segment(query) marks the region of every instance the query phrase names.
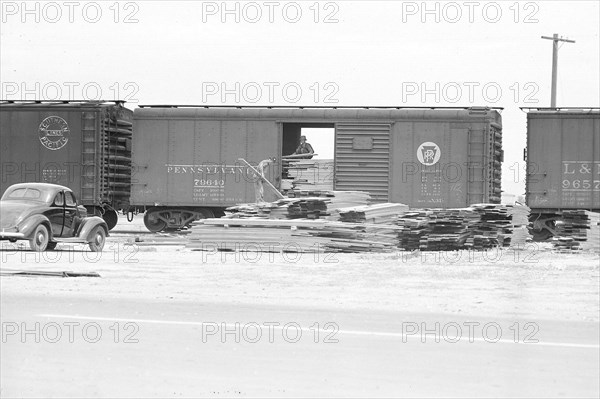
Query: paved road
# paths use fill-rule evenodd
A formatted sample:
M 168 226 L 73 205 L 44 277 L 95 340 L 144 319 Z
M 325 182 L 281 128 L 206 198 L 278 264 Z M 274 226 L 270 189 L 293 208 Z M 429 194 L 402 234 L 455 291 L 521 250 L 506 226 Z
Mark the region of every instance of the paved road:
M 331 311 L 293 308 L 124 299 L 116 300 L 47 296 L 42 293 L 1 295 L 1 314 L 2 324 L 1 397 L 24 396 L 184 397 L 190 396 L 237 397 L 260 396 L 329 396 L 388 397 L 440 396 L 599 397 L 599 364 L 598 323 L 561 322 L 464 318 L 395 312 Z M 433 331 L 424 336 L 423 328 Z

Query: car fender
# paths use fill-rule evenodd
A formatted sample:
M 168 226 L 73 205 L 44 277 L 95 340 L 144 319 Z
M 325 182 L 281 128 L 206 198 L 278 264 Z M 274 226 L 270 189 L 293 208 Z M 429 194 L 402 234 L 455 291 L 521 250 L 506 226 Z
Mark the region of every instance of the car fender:
M 109 236 L 108 227 L 105 221 L 101 217 L 95 216 L 90 216 L 92 217 L 87 217 L 82 221 L 77 234 L 77 237 L 82 238 L 89 242 L 92 240 L 91 234 L 94 229 L 98 226 L 102 226 L 107 236 Z
M 49 219 L 44 215 L 40 214 L 36 214 L 31 216 L 24 221 L 19 224 L 18 229 L 19 227 L 19 232 L 24 234 L 27 239 L 31 238 L 35 230 L 39 224 L 44 224 L 48 229 L 50 235 L 50 239 L 52 239 L 52 230 L 51 225 Z

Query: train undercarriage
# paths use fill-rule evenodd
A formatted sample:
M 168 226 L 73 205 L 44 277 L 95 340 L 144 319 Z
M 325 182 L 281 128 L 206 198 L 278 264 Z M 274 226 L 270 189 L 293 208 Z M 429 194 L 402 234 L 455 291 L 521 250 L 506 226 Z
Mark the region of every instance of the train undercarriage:
M 85 206 L 87 210 L 88 215 L 99 216 L 104 220 L 107 224 L 108 229 L 111 230 L 117 225 L 118 221 L 118 212 L 109 206 Z
M 560 213 L 534 213 L 532 212 L 530 216 L 530 232 L 532 235 L 534 241 L 539 242 L 546 241 L 557 235 L 556 230 L 556 225 L 560 220 Z
M 546 241 L 556 236 L 564 235 L 563 229 L 561 229 L 561 224 L 566 222 L 563 216 L 563 210 L 550 210 L 546 209 L 544 210 L 531 210 L 529 221 L 530 221 L 530 232 L 532 235 L 534 241 Z M 591 212 L 599 212 L 599 209 L 592 209 Z
M 194 221 L 207 218 L 219 217 L 224 216 L 224 208 L 218 208 L 180 207 L 152 207 L 148 208 L 132 208 L 128 210 L 129 214 L 144 213 L 144 223 L 147 229 L 151 232 L 159 232 L 167 230 L 180 230 L 189 227 Z M 88 215 L 101 216 L 106 222 L 110 231 L 118 224 L 118 212 L 110 207 L 92 206 L 86 206 Z
M 190 226 L 195 221 L 207 218 L 220 217 L 224 215 L 223 209 L 219 208 L 205 208 L 183 207 L 152 207 L 145 210 L 144 223 L 147 229 L 151 232 L 159 232 L 167 230 L 180 230 Z

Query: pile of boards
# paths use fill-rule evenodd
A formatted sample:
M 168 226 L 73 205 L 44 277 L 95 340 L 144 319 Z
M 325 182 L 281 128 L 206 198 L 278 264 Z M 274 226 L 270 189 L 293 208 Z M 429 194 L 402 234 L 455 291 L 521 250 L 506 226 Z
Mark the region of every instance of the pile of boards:
M 212 251 L 259 252 L 288 252 L 309 253 L 332 252 L 384 252 L 396 249 L 396 235 L 395 226 L 370 224 L 357 224 L 326 220 L 280 219 L 232 218 L 221 218 L 219 219 L 205 219 L 194 224 L 187 247 L 195 250 Z
M 475 204 L 466 208 L 413 210 L 400 215 L 397 220 L 397 225 L 402 228 L 398 233 L 399 248 L 406 250 L 439 251 L 457 250 L 462 249 L 483 250 L 495 247 L 501 247 L 519 245 L 532 239 L 527 229 L 529 208 L 518 205 L 482 204 Z
M 282 199 L 272 203 L 246 204 L 230 208 L 223 219 L 205 219 L 194 223 L 189 239 L 188 248 L 204 250 L 282 252 L 382 252 L 397 249 L 431 251 L 441 251 L 465 249 L 484 250 L 488 248 L 508 245 L 514 240 L 526 242 L 527 237 L 515 237 L 515 227 L 527 227 L 529 210 L 525 207 L 490 204 L 476 204 L 467 208 L 409 210 L 406 205 L 389 203 L 367 205 L 369 194 L 360 192 L 309 191 L 296 191 L 293 198 Z
M 371 197 L 369 193 L 361 191 L 344 191 L 322 190 L 292 190 L 286 194 L 290 198 L 303 199 L 312 198 L 323 199 L 328 202 L 330 211 L 334 211 L 342 208 L 362 206 L 366 205 L 371 201 Z
M 467 247 L 467 241 L 471 236 L 471 230 L 473 225 L 480 220 L 479 214 L 475 211 L 468 208 L 458 208 L 454 209 L 438 209 L 413 211 L 400 216 L 397 222 L 402 229 L 399 233 L 399 248 L 406 250 L 441 251 L 461 249 Z
M 405 205 L 393 204 L 386 209 L 380 205 L 366 206 L 370 199 L 369 193 L 356 191 L 308 190 L 296 190 L 288 194 L 293 197 L 281 199 L 271 203 L 244 204 L 229 208 L 224 218 L 199 220 L 193 224 L 187 248 L 210 251 L 309 252 L 383 252 L 397 249 L 397 226 L 393 224 L 366 223 L 367 218 L 380 221 L 386 218 L 397 217 L 398 211 L 409 209 Z M 340 220 L 342 214 L 361 215 L 355 217 L 356 223 Z
M 508 207 L 504 205 L 492 204 L 474 204 L 469 207 L 479 214 L 479 220 L 474 223 L 471 227 L 472 233 L 467 244 L 469 247 L 482 249 L 486 248 L 490 248 L 498 246 L 509 246 L 511 241 L 512 227 L 512 218 L 508 211 Z
M 333 190 L 334 160 L 312 159 L 300 159 L 298 160 L 290 160 L 287 169 L 288 178 L 284 184 L 284 188 L 296 190 Z
M 600 251 L 600 215 L 599 213 L 582 210 L 563 210 L 560 220 L 556 225 L 557 234 L 552 240 L 553 248 L 561 250 L 581 250 Z
M 324 219 L 337 220 L 336 216 L 332 217 L 338 209 L 348 207 L 365 206 L 370 200 L 370 196 L 367 192 L 353 191 L 342 191 L 322 190 L 320 191 L 292 191 L 288 193 L 288 198 L 281 199 L 274 202 L 265 203 L 242 204 L 227 209 L 227 218 L 243 218 L 254 217 L 270 219 Z
M 341 222 L 358 223 L 391 224 L 395 224 L 399 215 L 409 211 L 409 207 L 407 205 L 394 203 L 382 203 L 380 204 L 367 205 L 351 207 L 345 207 L 337 210 L 333 213 L 333 217 L 337 216 Z

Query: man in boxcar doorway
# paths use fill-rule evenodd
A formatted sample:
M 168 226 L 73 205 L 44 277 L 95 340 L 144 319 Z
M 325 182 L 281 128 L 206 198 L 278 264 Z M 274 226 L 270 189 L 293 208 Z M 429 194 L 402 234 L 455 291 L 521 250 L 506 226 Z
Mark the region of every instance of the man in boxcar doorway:
M 293 158 L 300 159 L 312 159 L 314 152 L 313 147 L 306 140 L 306 136 L 302 135 L 300 138 L 300 144 L 292 155 L 304 155 L 295 157 Z

